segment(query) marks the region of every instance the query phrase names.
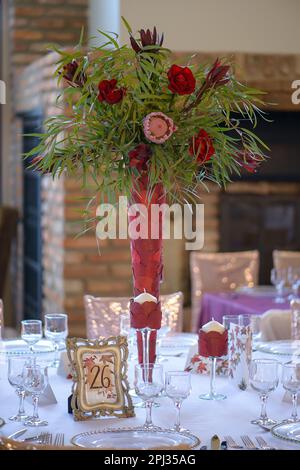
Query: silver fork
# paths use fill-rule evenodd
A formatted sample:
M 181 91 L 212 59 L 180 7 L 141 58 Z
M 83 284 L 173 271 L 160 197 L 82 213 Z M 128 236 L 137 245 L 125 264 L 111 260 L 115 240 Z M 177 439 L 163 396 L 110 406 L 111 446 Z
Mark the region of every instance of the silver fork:
M 52 443 L 52 433 L 45 433 L 45 435 L 44 435 L 41 443 L 45 445 L 51 445 Z
M 225 439 L 229 447 L 235 449 L 243 449 L 243 446 L 240 445 L 236 443 L 236 441 L 230 436 L 224 436 Z
M 64 435 L 63 433 L 59 433 L 57 434 L 56 435 L 56 436 L 54 440 L 54 446 L 60 447 L 64 445 Z
M 276 448 L 272 447 L 266 442 L 262 436 L 256 436 L 256 439 L 258 443 L 260 448 L 263 450 L 276 450 Z
M 240 437 L 242 438 L 241 439 L 248 450 L 259 450 L 253 442 L 248 435 L 244 435 Z

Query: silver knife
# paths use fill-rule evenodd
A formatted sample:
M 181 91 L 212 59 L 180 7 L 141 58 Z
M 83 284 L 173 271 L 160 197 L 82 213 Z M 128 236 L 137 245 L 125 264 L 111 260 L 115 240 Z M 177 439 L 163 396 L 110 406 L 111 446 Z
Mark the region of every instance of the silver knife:
M 10 439 L 16 438 L 24 434 L 27 430 L 27 428 L 23 428 L 23 429 L 17 431 L 8 436 L 9 440 Z

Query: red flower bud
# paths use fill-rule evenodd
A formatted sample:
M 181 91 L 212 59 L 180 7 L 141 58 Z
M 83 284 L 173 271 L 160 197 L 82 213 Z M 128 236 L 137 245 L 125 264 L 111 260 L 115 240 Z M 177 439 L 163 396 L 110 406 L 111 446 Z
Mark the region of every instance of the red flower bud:
M 151 148 L 149 145 L 142 143 L 138 144 L 135 148 L 131 150 L 128 154 L 130 160 L 129 164 L 131 168 L 136 168 L 139 172 L 147 170 L 147 164 L 150 158 L 152 153 Z
M 216 60 L 206 77 L 206 84 L 207 88 L 212 87 L 216 87 L 225 85 L 230 79 L 228 75 L 229 69 L 230 71 L 230 66 L 228 65 L 221 65 L 223 64 L 217 58 Z
M 75 59 L 69 63 L 63 66 L 63 77 L 70 85 L 75 86 L 82 87 L 86 81 L 86 76 L 85 74 L 81 72 L 77 73 L 78 65 L 79 67 L 78 63 Z
M 247 171 L 247 172 L 252 173 L 256 173 L 258 168 L 264 159 L 263 156 L 251 153 L 248 151 L 244 150 L 242 151 L 238 151 L 235 155 L 235 159 L 239 166 Z

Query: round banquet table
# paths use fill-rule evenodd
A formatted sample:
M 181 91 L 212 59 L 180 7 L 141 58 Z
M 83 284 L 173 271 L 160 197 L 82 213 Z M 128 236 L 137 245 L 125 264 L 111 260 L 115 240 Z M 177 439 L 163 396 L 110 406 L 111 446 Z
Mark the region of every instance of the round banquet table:
M 289 309 L 289 301 L 282 304 L 275 303 L 274 298 L 275 297 L 258 295 L 260 296 L 243 294 L 236 292 L 229 292 L 223 293 L 217 292 L 219 293 L 204 293 L 201 304 L 201 310 L 199 315 L 198 326 L 200 328 L 213 318 L 221 323 L 224 315 L 238 315 L 243 314 L 256 315 L 260 315 L 271 309 L 278 309 L 282 310 Z
M 201 445 L 210 445 L 210 439 L 216 433 L 222 441 L 225 435 L 230 435 L 241 444 L 240 436 L 248 434 L 253 441 L 255 437 L 261 435 L 271 445 L 279 449 L 300 449 L 300 445 L 290 443 L 274 437 L 270 433 L 250 423 L 252 419 L 257 417 L 260 411 L 260 403 L 258 394 L 253 390 L 242 391 L 231 384 L 228 378 L 220 377 L 216 379 L 217 391 L 227 394 L 227 399 L 222 401 L 205 401 L 198 398 L 199 394 L 209 391 L 209 377 L 205 375 L 192 374 L 192 391 L 190 397 L 183 402 L 181 418 L 182 426 L 188 429 L 201 439 Z M 136 418 L 101 418 L 96 420 L 82 421 L 74 421 L 73 416 L 67 413 L 67 399 L 71 392 L 72 381 L 62 376 L 57 375 L 56 369 L 49 368 L 49 379 L 58 403 L 49 405 L 40 406 L 39 412 L 41 417 L 48 420 L 49 426 L 29 429 L 23 437 L 37 434 L 45 431 L 53 433 L 53 439 L 56 433 L 65 433 L 65 444 L 69 444 L 72 436 L 82 432 L 120 427 L 133 427 L 143 425 L 145 418 L 145 408 L 135 408 Z M 0 430 L 6 437 L 24 426 L 20 423 L 9 422 L 8 417 L 17 412 L 18 400 L 14 390 L 7 381 L 7 361 L 3 355 L 0 359 L 0 417 L 4 418 L 6 423 Z M 291 410 L 291 404 L 282 402 L 284 392 L 281 383 L 275 392 L 271 394 L 268 403 L 268 412 L 269 416 L 279 421 L 289 417 Z M 155 424 L 165 428 L 169 426 L 175 421 L 175 408 L 172 401 L 166 397 L 159 398 L 162 407 L 153 408 L 153 420 Z M 163 363 L 164 370 L 183 370 L 185 366 L 188 352 L 188 348 L 182 348 L 182 357 L 167 357 Z M 31 401 L 25 400 L 25 409 L 29 414 L 32 410 Z M 129 364 L 129 377 L 132 383 L 134 364 Z M 255 352 L 253 356 L 258 357 L 266 356 L 259 352 Z M 282 356 L 274 356 L 281 362 Z M 273 357 L 268 353 L 266 357 Z M 180 351 L 176 348 L 176 354 Z

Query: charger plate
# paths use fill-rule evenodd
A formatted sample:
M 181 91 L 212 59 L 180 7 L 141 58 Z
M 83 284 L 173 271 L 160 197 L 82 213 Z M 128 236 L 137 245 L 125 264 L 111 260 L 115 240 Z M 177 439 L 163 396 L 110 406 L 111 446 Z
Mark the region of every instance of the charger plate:
M 0 355 L 12 356 L 16 356 L 31 355 L 28 345 L 21 339 L 12 339 L 10 340 L 4 340 L 0 342 Z M 42 339 L 34 345 L 34 349 L 33 354 L 38 354 L 49 353 L 54 352 L 54 348 L 52 342 L 46 339 Z M 59 352 L 65 349 L 64 343 L 59 344 Z
M 275 341 L 257 343 L 255 346 L 256 350 L 263 352 L 277 355 L 288 356 L 300 356 L 300 340 L 277 340 Z
M 125 449 L 132 450 L 137 449 L 144 450 L 169 448 L 181 446 L 187 449 L 192 449 L 200 446 L 200 440 L 195 436 L 187 432 L 180 433 L 175 431 L 160 428 L 153 430 L 145 430 L 141 428 L 119 428 L 115 429 L 106 429 L 102 431 L 97 430 L 83 433 L 74 436 L 71 440 L 72 444 L 83 448 L 112 449 Z
M 282 423 L 273 427 L 271 430 L 272 435 L 287 441 L 295 443 L 300 444 L 300 422 L 295 422 L 297 423 Z

